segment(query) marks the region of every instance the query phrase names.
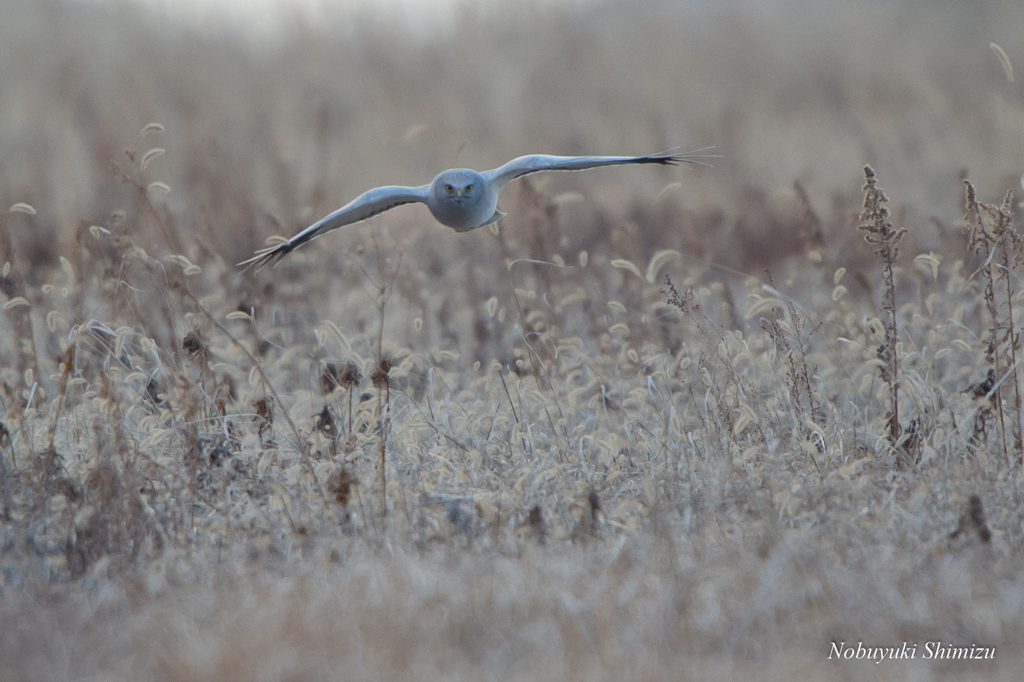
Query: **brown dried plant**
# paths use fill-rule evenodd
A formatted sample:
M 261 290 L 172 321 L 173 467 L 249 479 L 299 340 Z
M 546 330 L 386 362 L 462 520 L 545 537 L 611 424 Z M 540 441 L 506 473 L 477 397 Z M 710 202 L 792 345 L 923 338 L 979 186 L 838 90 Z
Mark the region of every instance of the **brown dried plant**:
M 357 365 L 350 361 L 342 366 L 337 376 L 337 381 L 338 385 L 345 389 L 347 396 L 347 435 L 350 440 L 352 437 L 352 405 L 353 393 L 357 389 L 362 378 Z
M 314 421 L 314 429 L 328 440 L 329 446 L 329 453 L 332 460 L 337 454 L 337 443 L 339 432 L 330 408 L 325 404 L 320 412 L 313 417 Z
M 541 545 L 545 544 L 547 539 L 548 531 L 544 516 L 543 509 L 540 504 L 535 504 L 529 510 L 527 514 L 526 525 L 532 534 Z
M 864 202 L 858 229 L 865 232 L 865 241 L 873 246 L 883 265 L 883 279 L 884 287 L 882 308 L 887 314 L 885 325 L 885 338 L 877 353 L 883 363 L 882 378 L 889 388 L 890 402 L 887 424 L 888 436 L 891 447 L 898 448 L 902 429 L 899 420 L 899 390 L 900 386 L 898 349 L 898 330 L 896 292 L 893 268 L 899 256 L 899 244 L 907 232 L 905 228 L 894 229 L 890 220 L 890 213 L 885 204 L 889 201 L 882 188 L 878 186 L 875 171 L 869 166 L 865 166 Z
M 341 466 L 327 479 L 327 489 L 334 497 L 337 502 L 342 508 L 342 522 L 346 527 L 350 523 L 351 517 L 348 506 L 354 492 L 359 483 L 356 475 L 352 472 L 348 466 Z
M 268 397 L 263 397 L 251 402 L 255 412 L 253 419 L 257 426 L 258 435 L 260 439 L 261 446 L 273 446 L 273 438 L 264 443 L 264 432 L 273 428 L 273 406 L 271 401 Z
M 993 535 L 987 524 L 981 497 L 977 494 L 972 494 L 963 513 L 960 517 L 956 529 L 948 536 L 951 540 L 972 529 L 977 533 L 980 540 L 984 543 L 990 543 Z
M 388 427 L 390 423 L 390 415 L 385 413 L 385 406 L 389 413 L 391 404 L 390 393 L 390 380 L 389 375 L 391 368 L 391 363 L 382 356 L 371 376 L 371 382 L 377 390 L 377 404 L 379 439 L 379 460 L 383 511 L 383 515 L 387 515 L 386 450 Z M 383 325 L 383 311 L 381 324 Z
M 319 384 L 321 395 L 328 396 L 339 386 L 339 369 L 334 363 L 325 362 L 322 367 L 319 380 Z
M 1014 229 L 1013 192 L 1009 189 L 1000 205 L 978 202 L 975 186 L 968 180 L 964 180 L 966 191 L 965 230 L 968 235 L 968 249 L 977 252 L 984 260 L 980 270 L 985 280 L 984 297 L 991 324 L 985 357 L 994 372 L 995 384 L 989 388 L 998 418 L 1003 454 L 1011 466 L 1003 402 L 1000 396 L 1004 370 L 1008 365 L 1014 393 L 1014 419 L 1012 427 L 1013 445 L 1019 462 L 1024 453 L 1024 416 L 1017 357 L 1020 339 L 1016 331 L 1013 310 L 1014 295 L 1013 272 L 1024 263 L 1024 238 Z M 999 293 L 1005 297 L 1000 302 Z

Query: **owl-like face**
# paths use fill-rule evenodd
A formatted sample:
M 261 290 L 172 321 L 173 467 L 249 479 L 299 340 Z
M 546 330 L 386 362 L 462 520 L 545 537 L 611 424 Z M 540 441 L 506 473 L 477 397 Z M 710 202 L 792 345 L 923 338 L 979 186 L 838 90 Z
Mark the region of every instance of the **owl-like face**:
M 440 174 L 433 182 L 433 193 L 435 198 L 447 202 L 454 202 L 458 204 L 470 203 L 483 192 L 485 180 L 479 173 L 468 169 L 453 169 Z
M 457 187 L 447 183 L 443 186 L 447 196 L 451 197 L 454 193 L 457 198 L 462 197 L 464 193 L 468 199 L 475 186 L 471 183 L 464 186 L 464 188 Z

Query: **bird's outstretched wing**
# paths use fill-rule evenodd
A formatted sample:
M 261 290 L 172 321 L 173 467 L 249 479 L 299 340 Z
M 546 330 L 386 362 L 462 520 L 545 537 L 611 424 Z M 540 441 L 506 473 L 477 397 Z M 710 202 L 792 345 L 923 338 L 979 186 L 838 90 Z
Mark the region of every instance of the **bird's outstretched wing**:
M 680 153 L 673 149 L 654 154 L 635 157 L 611 156 L 583 156 L 577 157 L 542 155 L 527 155 L 516 158 L 498 168 L 482 173 L 493 188 L 499 191 L 512 180 L 528 174 L 543 171 L 578 171 L 602 166 L 632 164 L 650 164 L 677 165 L 681 163 L 690 163 L 709 165 L 704 159 L 722 158 L 718 155 L 707 153 L 714 147 L 709 147 L 702 149 Z
M 385 186 L 372 189 L 362 194 L 349 203 L 300 232 L 286 242 L 259 250 L 254 256 L 238 264 L 247 269 L 251 267 L 259 268 L 269 263 L 276 264 L 283 256 L 304 244 L 330 231 L 346 225 L 362 221 L 402 204 L 415 203 L 426 203 L 428 185 L 419 187 Z

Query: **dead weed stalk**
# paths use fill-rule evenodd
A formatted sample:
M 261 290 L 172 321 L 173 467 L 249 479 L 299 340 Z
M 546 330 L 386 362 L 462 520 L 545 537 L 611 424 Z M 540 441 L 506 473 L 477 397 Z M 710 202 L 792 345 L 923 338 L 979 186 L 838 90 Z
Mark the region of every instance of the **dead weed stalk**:
M 902 430 L 899 420 L 899 387 L 898 329 L 896 295 L 893 267 L 899 256 L 899 244 L 907 232 L 905 228 L 894 229 L 890 220 L 890 213 L 886 205 L 888 199 L 877 183 L 875 171 L 869 166 L 865 166 L 864 202 L 858 229 L 865 232 L 865 241 L 873 246 L 883 265 L 884 292 L 882 306 L 887 315 L 885 326 L 885 338 L 876 355 L 883 361 L 882 378 L 889 388 L 890 402 L 887 423 L 888 436 L 891 447 L 895 450 L 899 447 L 899 440 Z
M 1009 189 L 1000 205 L 978 202 L 975 186 L 968 180 L 964 180 L 966 195 L 965 229 L 969 237 L 968 249 L 976 252 L 985 260 L 980 269 L 985 281 L 984 298 L 991 322 L 990 339 L 986 346 L 986 359 L 994 370 L 996 381 L 990 390 L 997 411 L 1003 454 L 1011 468 L 1013 463 L 1009 454 L 1003 402 L 1000 395 L 1000 388 L 1007 365 L 1014 392 L 1013 446 L 1019 462 L 1024 454 L 1024 407 L 1021 395 L 1017 355 L 1020 339 L 1015 327 L 1013 312 L 1014 293 L 1012 272 L 1024 262 L 1024 239 L 1014 230 L 1013 192 Z M 1005 299 L 1000 303 L 997 290 L 1005 292 Z M 1000 314 L 1001 309 L 1005 309 L 1005 317 Z

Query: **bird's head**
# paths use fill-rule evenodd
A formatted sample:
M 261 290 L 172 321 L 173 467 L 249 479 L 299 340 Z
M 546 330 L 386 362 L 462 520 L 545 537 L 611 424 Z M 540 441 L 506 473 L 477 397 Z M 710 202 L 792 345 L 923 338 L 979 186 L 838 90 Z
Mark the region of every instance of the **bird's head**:
M 452 169 L 439 174 L 433 181 L 431 190 L 434 197 L 442 201 L 460 203 L 471 202 L 483 193 L 485 180 L 479 173 L 469 169 Z

